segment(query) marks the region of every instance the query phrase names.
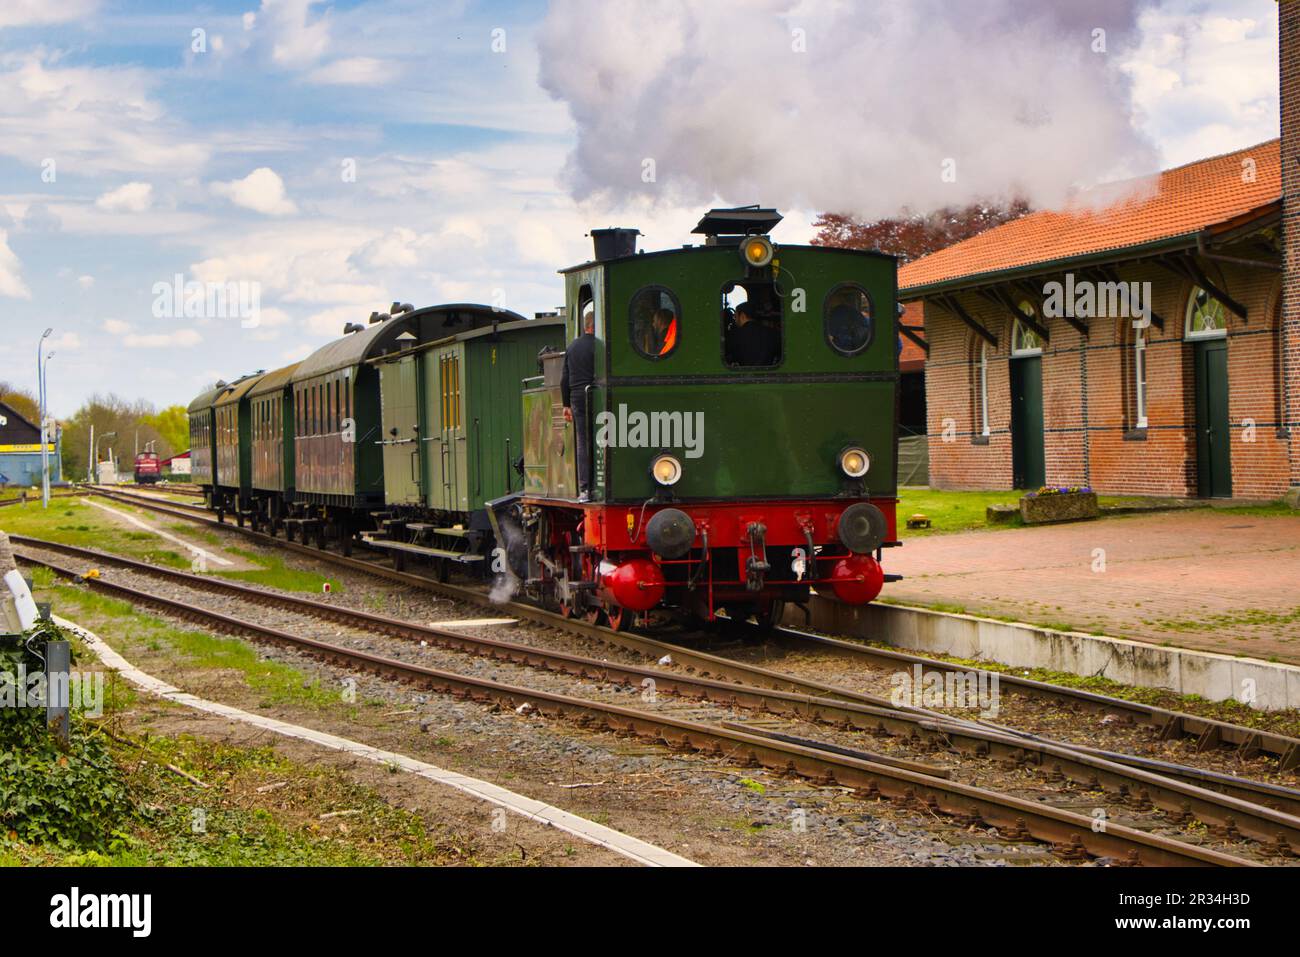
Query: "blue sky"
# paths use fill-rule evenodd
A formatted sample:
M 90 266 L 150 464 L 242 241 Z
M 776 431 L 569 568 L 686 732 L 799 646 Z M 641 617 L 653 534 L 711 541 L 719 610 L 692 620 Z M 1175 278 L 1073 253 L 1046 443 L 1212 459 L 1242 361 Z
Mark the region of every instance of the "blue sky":
M 0 20 L 0 378 L 34 388 L 36 337 L 51 325 L 50 389 L 53 414 L 68 417 L 90 393 L 110 391 L 162 405 L 188 401 L 206 382 L 293 361 L 390 302 L 495 301 L 528 315 L 560 303 L 557 268 L 587 258 L 587 228 L 618 224 L 638 225 L 651 248 L 684 242 L 704 202 L 773 202 L 788 213 L 777 240 L 806 241 L 819 198 L 838 202 L 835 176 L 820 175 L 819 194 L 790 185 L 767 155 L 737 155 L 744 177 L 713 163 L 710 176 L 691 179 L 698 142 L 682 135 L 685 177 L 654 196 L 603 178 L 611 157 L 637 168 L 643 147 L 618 142 L 623 121 L 609 105 L 626 103 L 653 124 L 689 123 L 709 107 L 710 88 L 680 88 L 668 112 L 628 86 L 665 42 L 671 76 L 683 77 L 693 37 L 717 47 L 707 18 L 673 0 L 650 11 L 688 37 L 659 39 L 608 14 L 584 32 L 585 2 L 433 3 L 414 0 L 252 0 L 198 4 L 96 0 L 3 0 Z M 1131 44 L 1107 68 L 1126 79 L 1119 121 L 1150 147 L 1141 163 L 1157 169 L 1276 136 L 1276 6 L 1273 0 L 1169 1 L 1142 11 Z M 187 281 L 257 283 L 260 322 L 246 329 L 237 317 L 154 315 L 154 286 L 179 274 Z M 784 25 L 817 19 L 835 0 L 759 0 Z M 891 90 L 892 101 L 933 96 L 894 74 L 879 76 L 854 60 L 866 88 Z M 872 203 L 893 202 L 888 181 L 872 176 Z M 612 66 L 594 59 L 620 42 L 630 51 Z M 983 60 L 1003 69 L 1017 57 L 984 50 Z M 843 153 L 882 151 L 865 136 Z M 801 176 L 808 159 L 792 151 L 787 168 Z M 880 106 L 867 95 L 858 108 L 879 118 Z M 731 144 L 760 143 L 741 128 Z M 911 163 L 905 150 L 882 162 Z M 1033 175 L 1009 162 L 1007 176 Z M 845 209 L 858 201 L 846 185 Z M 799 122 L 817 123 L 811 108 Z

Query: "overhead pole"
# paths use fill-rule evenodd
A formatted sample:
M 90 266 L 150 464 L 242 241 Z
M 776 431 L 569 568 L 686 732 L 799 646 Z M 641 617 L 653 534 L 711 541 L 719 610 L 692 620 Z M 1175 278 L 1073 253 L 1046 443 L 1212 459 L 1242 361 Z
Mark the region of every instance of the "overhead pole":
M 52 334 L 52 328 L 47 328 L 43 333 L 38 343 L 38 397 L 40 425 L 40 435 L 42 466 L 42 508 L 48 508 L 49 500 L 49 475 L 47 433 L 47 421 L 44 364 L 43 348 L 45 340 Z

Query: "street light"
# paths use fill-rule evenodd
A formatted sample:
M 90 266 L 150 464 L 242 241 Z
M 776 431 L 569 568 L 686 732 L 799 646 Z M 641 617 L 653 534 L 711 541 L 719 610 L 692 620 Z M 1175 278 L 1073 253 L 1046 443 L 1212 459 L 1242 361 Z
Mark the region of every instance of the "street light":
M 45 340 L 52 334 L 52 328 L 47 328 L 43 333 L 38 343 L 38 387 L 40 426 L 40 434 L 42 465 L 42 500 L 43 508 L 48 508 L 49 498 L 49 482 L 46 403 L 43 350 Z
M 117 433 L 114 431 L 110 431 L 99 436 L 95 444 L 93 469 L 94 467 L 94 479 L 97 484 L 99 480 L 99 473 L 98 469 L 99 459 L 99 455 L 98 451 L 101 442 L 106 439 L 116 437 Z

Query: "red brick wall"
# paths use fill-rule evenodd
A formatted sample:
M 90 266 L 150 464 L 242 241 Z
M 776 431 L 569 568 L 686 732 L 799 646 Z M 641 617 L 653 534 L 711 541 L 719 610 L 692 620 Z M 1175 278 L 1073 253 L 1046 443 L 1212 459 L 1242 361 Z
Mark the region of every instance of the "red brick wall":
M 1300 1 L 1283 0 L 1279 5 L 1281 140 L 1283 197 L 1283 253 L 1285 282 L 1282 309 L 1283 362 L 1286 387 L 1284 402 L 1286 425 L 1290 432 L 1289 481 L 1291 486 L 1300 486 Z
M 1147 429 L 1136 430 L 1131 320 L 1092 319 L 1086 339 L 1061 318 L 1046 321 L 1051 336 L 1042 354 L 1046 477 L 1049 484 L 1087 485 L 1106 493 L 1187 496 L 1196 495 L 1195 400 L 1192 345 L 1182 339 L 1190 284 L 1157 265 L 1136 264 L 1117 270 L 1121 281 L 1151 281 L 1154 311 L 1164 319 L 1165 329 L 1147 329 Z M 1010 388 L 1011 317 L 1006 310 L 970 293 L 959 297 L 966 312 L 998 336 L 998 347 L 989 349 L 988 380 L 990 431 L 986 445 L 979 434 L 978 337 L 963 323 L 935 304 L 925 306 L 925 329 L 931 348 L 926 366 L 931 484 L 940 489 L 1005 489 L 1011 486 Z M 1281 283 L 1277 271 L 1213 264 L 1206 272 L 1248 309 L 1248 322 L 1229 315 L 1228 363 L 1234 497 L 1278 498 L 1289 484 L 1288 439 L 1279 436 L 1280 415 L 1277 307 Z

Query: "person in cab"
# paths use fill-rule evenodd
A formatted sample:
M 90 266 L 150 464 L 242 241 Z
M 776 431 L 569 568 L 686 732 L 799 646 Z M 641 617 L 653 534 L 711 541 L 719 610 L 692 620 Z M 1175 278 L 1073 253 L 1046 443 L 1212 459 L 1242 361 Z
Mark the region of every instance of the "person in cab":
M 744 301 L 734 308 L 734 321 L 726 337 L 726 355 L 728 364 L 735 366 L 756 367 L 771 366 L 776 363 L 780 350 L 779 334 L 769 326 L 757 320 L 749 303 Z

